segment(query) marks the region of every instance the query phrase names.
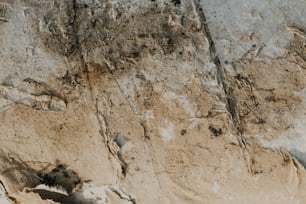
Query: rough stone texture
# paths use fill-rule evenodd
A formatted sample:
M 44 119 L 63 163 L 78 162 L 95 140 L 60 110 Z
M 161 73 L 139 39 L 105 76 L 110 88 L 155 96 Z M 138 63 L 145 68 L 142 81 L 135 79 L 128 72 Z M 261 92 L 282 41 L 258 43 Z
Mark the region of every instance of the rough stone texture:
M 42 0 L 0 0 L 0 182 L 0 202 L 17 203 L 214 203 L 305 203 L 306 176 L 304 167 L 306 163 L 305 140 L 306 32 L 306 19 L 303 14 L 306 9 L 305 0 L 283 1 L 197 0 L 147 0 Z

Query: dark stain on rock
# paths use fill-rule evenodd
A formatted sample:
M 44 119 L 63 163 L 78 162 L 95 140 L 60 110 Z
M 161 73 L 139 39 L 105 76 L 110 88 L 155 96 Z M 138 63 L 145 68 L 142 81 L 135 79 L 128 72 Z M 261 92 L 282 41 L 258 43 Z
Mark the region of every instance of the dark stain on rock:
M 49 172 L 44 174 L 42 181 L 42 183 L 47 185 L 49 186 L 60 187 L 66 190 L 68 194 L 72 193 L 73 189 L 81 182 L 81 180 L 77 174 L 77 173 L 72 170 L 68 169 L 67 170 L 67 166 L 62 164 L 59 164 L 53 169 Z
M 217 137 L 218 136 L 222 135 L 223 133 L 222 129 L 220 128 L 216 128 L 211 125 L 210 124 L 209 129 L 213 134 L 213 135 Z

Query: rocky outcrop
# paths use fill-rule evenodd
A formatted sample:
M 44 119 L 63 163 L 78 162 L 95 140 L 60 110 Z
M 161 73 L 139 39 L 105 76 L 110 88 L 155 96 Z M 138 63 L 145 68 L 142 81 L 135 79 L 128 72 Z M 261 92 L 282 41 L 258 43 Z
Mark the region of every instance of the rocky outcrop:
M 305 186 L 304 125 L 305 100 L 306 36 L 305 32 L 306 20 L 303 15 L 306 5 L 303 0 L 278 2 L 261 0 L 250 2 L 235 0 L 225 2 L 200 0 L 181 1 L 79 0 L 23 0 L 11 1 L 1 0 L 0 5 L 0 134 L 1 145 L 0 154 L 0 201 L 12 203 L 236 203 L 303 203 L 306 199 L 303 192 Z

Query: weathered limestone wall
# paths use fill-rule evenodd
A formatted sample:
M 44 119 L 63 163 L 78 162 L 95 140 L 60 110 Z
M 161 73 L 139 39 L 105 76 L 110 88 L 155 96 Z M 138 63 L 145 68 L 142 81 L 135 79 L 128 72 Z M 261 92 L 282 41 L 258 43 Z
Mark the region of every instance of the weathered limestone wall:
M 306 176 L 304 167 L 306 163 L 304 126 L 305 122 L 306 50 L 306 19 L 304 15 L 306 4 L 304 0 L 285 1 L 195 0 L 41 0 L 0 0 L 0 194 L 0 202 L 15 203 L 212 203 L 306 203 L 306 197 L 304 193 Z

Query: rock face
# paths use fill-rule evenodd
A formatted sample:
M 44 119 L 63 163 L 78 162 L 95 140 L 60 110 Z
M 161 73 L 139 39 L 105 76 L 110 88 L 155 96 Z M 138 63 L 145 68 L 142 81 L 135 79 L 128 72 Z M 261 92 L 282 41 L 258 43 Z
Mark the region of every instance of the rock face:
M 0 203 L 11 203 L 188 203 L 306 203 L 304 191 L 306 184 L 305 119 L 306 107 L 306 19 L 304 15 L 306 4 L 304 0 L 284 1 L 198 0 L 123 0 L 119 1 L 113 0 L 0 0 L 0 174 Z

